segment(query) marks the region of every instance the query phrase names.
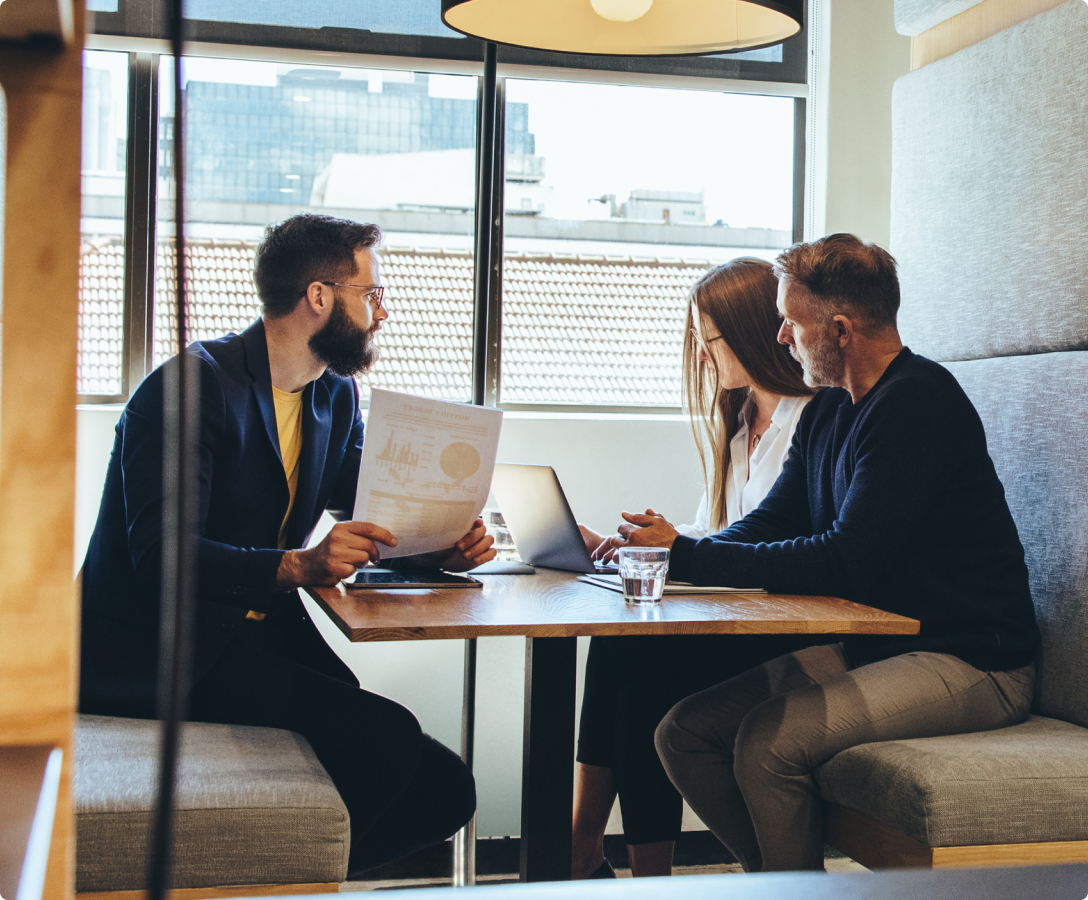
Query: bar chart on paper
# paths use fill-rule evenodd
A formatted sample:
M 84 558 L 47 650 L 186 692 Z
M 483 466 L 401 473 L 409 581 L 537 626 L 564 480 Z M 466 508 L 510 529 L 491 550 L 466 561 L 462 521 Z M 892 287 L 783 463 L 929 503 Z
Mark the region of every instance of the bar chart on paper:
M 354 513 L 355 520 L 371 522 L 389 530 L 398 538 L 398 546 L 383 553 L 385 559 L 444 549 L 464 535 L 485 504 L 490 487 L 501 424 L 501 411 L 445 402 L 376 389 L 372 393 Z
M 400 444 L 395 443 L 396 431 L 390 430 L 388 439 L 377 457 L 379 468 L 383 468 L 392 479 L 406 486 L 412 482 L 415 472 L 421 465 L 418 452 L 414 452 L 411 442 Z

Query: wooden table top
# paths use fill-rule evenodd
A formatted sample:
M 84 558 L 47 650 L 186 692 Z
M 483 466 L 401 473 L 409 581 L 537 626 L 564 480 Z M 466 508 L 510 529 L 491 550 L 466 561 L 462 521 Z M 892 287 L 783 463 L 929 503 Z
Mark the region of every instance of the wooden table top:
M 652 607 L 625 604 L 620 593 L 579 582 L 574 574 L 538 568 L 535 575 L 480 575 L 483 589 L 392 590 L 380 591 L 333 587 L 305 588 L 347 637 L 354 642 L 477 638 L 485 636 L 560 637 L 600 635 L 673 634 L 749 634 L 772 633 L 824 634 L 918 634 L 918 621 L 833 597 L 750 593 L 665 596 L 661 604 Z

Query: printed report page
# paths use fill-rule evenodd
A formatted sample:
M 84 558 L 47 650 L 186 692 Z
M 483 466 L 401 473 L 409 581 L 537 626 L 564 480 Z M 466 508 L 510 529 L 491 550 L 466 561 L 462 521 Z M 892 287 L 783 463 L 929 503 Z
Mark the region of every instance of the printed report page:
M 383 526 L 398 538 L 396 548 L 382 548 L 383 560 L 449 548 L 469 530 L 470 526 L 483 509 L 490 490 L 502 420 L 501 410 L 434 400 L 375 388 L 371 397 L 353 519 Z

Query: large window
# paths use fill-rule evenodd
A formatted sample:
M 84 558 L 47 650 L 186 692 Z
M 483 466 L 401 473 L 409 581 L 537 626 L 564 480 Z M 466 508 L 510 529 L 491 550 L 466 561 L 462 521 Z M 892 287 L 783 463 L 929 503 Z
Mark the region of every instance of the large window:
M 507 79 L 506 190 L 501 399 L 512 404 L 591 404 L 611 406 L 679 406 L 683 330 L 690 287 L 710 266 L 745 254 L 771 259 L 793 240 L 794 102 L 790 98 L 668 89 Z M 510 132 L 512 121 L 533 139 L 527 147 Z
M 472 262 L 477 78 L 468 76 L 211 59 L 187 58 L 183 67 L 186 141 L 187 259 L 192 295 L 188 339 L 204 339 L 243 329 L 261 313 L 250 276 L 254 250 L 267 224 L 304 210 L 381 223 L 385 233 L 381 259 L 391 317 L 379 338 L 381 361 L 369 378 L 370 385 L 450 400 L 471 398 Z M 172 155 L 166 151 L 173 136 L 172 60 L 163 57 L 159 83 L 159 244 L 154 341 L 156 365 L 177 351 L 174 309 Z
M 187 57 L 183 69 L 187 273 L 190 292 L 187 341 L 243 330 L 261 313 L 251 278 L 253 253 L 266 225 L 303 210 L 380 223 L 385 235 L 380 257 L 391 319 L 378 337 L 381 357 L 368 384 L 457 402 L 470 400 L 483 371 L 487 400 L 511 407 L 675 408 L 679 403 L 682 332 L 689 288 L 710 266 L 743 254 L 771 258 L 795 238 L 802 160 L 794 158 L 804 121 L 796 46 L 690 60 L 558 60 L 568 67 L 613 68 L 618 83 L 637 70 L 639 84 L 612 83 L 598 71 L 583 82 L 518 77 L 517 62 L 558 65 L 552 55 L 500 48 L 500 152 L 495 185 L 503 211 L 488 229 L 497 256 L 489 309 L 486 359 L 473 358 L 479 79 L 465 63 L 480 47 L 434 23 L 438 0 L 408 0 L 395 10 L 387 3 L 332 3 L 307 11 L 287 2 L 194 2 L 186 6 L 196 39 L 293 46 L 290 51 L 222 47 L 209 55 Z M 175 116 L 172 59 L 134 43 L 131 53 L 88 52 L 85 148 L 79 391 L 87 400 L 124 400 L 148 371 L 178 350 L 176 328 L 173 147 Z M 95 0 L 98 31 L 153 37 L 162 26 L 143 0 Z M 367 56 L 309 52 L 332 48 L 348 32 L 364 51 L 388 51 L 381 68 L 366 66 Z M 390 69 L 389 59 L 409 49 L 432 59 Z M 730 78 L 745 78 L 744 93 L 729 93 Z M 766 94 L 751 93 L 758 81 L 768 82 Z

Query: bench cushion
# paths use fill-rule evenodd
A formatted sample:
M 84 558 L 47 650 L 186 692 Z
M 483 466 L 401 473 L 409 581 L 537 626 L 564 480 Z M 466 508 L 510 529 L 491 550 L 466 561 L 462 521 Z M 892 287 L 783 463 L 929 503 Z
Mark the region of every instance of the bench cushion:
M 344 803 L 304 737 L 279 729 L 192 723 L 183 726 L 175 821 L 175 888 L 247 884 L 339 882 L 345 880 L 349 847 L 349 815 Z M 153 721 L 82 715 L 77 725 L 74 782 L 77 848 L 76 888 L 77 892 L 145 889 L 158 764 L 160 724 Z
M 975 734 L 863 744 L 844 751 L 815 771 L 822 798 L 860 811 L 930 847 L 1088 840 L 1088 729 L 1055 719 L 1033 716 L 1020 725 Z

